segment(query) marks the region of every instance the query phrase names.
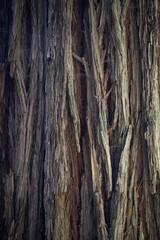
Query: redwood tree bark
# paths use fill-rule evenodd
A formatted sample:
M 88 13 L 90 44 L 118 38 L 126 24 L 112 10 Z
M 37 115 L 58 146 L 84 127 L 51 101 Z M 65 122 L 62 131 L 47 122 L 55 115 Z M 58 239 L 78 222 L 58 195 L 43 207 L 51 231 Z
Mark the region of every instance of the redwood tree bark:
M 57 1 L 45 0 L 0 0 L 0 132 L 0 239 L 29 240 L 40 239 L 65 239 L 99 239 L 118 240 L 145 239 L 156 240 L 160 239 L 160 96 L 160 56 L 159 52 L 160 6 L 160 0 L 61 0 Z

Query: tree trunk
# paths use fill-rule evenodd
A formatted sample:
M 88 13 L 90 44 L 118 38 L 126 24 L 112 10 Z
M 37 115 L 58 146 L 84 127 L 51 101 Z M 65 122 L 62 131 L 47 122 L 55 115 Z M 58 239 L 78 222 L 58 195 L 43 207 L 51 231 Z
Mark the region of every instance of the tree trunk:
M 83 239 L 126 240 L 145 239 L 156 240 L 160 239 L 160 108 L 159 98 L 160 70 L 159 38 L 160 20 L 160 0 L 154 0 L 73 0 L 59 0 L 55 1 L 47 0 L 0 0 L 0 79 L 1 83 L 0 92 L 0 202 L 0 239 L 21 240 Z

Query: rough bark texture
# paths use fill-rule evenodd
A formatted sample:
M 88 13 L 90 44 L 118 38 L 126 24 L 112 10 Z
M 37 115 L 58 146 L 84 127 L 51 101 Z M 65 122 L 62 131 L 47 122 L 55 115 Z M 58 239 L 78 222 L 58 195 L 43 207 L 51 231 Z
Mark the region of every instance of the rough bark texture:
M 160 0 L 60 0 L 55 1 L 47 0 L 0 0 L 0 157 L 0 239 L 30 240 L 39 239 L 55 240 L 65 239 L 97 239 L 126 240 L 145 239 L 156 240 L 160 239 L 160 104 L 159 100 L 160 86 L 160 43 L 159 39 L 160 19 Z

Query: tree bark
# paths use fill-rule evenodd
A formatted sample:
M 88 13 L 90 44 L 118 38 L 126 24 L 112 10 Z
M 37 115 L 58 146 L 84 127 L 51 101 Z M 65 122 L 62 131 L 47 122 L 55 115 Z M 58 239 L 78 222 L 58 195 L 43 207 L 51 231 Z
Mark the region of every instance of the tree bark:
M 160 239 L 160 108 L 160 77 L 159 31 L 160 27 L 160 0 L 154 0 L 99 0 L 61 0 L 57 1 L 45 0 L 0 0 L 0 83 L 0 177 L 0 238 L 18 240 L 51 239 L 105 239 L 116 240 L 145 239 L 156 240 Z

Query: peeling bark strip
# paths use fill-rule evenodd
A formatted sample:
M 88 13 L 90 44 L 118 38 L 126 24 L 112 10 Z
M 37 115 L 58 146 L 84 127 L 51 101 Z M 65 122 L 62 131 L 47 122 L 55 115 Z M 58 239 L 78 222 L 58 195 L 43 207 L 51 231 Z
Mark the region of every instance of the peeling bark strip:
M 92 0 L 62 0 L 58 1 L 44 0 L 24 0 L 18 1 L 0 0 L 0 148 L 0 239 L 20 240 L 87 239 L 133 240 L 137 239 L 156 240 L 160 239 L 160 101 L 160 56 L 159 52 L 160 40 L 159 36 L 160 22 L 160 2 L 156 0 L 122 0 L 108 0 L 104 1 Z

